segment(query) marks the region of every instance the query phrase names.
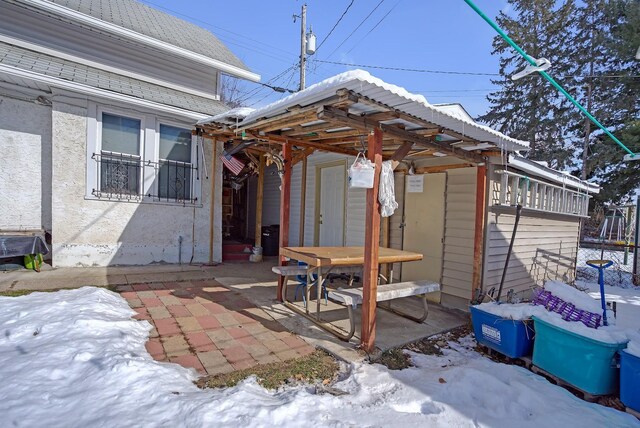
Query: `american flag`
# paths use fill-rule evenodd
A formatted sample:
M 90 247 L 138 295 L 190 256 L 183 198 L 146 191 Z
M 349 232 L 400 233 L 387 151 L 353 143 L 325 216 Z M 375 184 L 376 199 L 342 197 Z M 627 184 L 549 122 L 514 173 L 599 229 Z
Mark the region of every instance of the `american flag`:
M 224 165 L 236 176 L 240 174 L 243 169 L 245 165 L 234 156 L 226 154 L 221 155 L 220 158 Z

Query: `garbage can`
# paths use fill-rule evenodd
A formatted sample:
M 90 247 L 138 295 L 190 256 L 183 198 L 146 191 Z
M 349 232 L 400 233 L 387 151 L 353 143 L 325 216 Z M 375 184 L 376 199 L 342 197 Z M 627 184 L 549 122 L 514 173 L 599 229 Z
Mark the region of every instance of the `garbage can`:
M 277 256 L 279 253 L 279 225 L 272 225 L 268 226 L 262 226 L 262 240 L 263 256 Z

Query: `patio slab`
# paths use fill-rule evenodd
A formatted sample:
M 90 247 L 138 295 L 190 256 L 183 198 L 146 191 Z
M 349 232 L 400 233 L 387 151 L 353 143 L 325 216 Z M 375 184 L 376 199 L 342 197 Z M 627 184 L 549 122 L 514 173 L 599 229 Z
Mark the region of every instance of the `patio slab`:
M 79 287 L 87 285 L 117 285 L 122 294 L 139 313 L 158 321 L 167 320 L 162 327 L 153 329 L 150 334 L 151 339 L 161 334 L 182 332 L 177 318 L 194 317 L 202 330 L 192 330 L 197 327 L 192 322 L 192 329 L 184 333 L 204 332 L 215 343 L 218 351 L 235 346 L 239 340 L 254 358 L 265 351 L 260 348 L 251 348 L 252 338 L 231 336 L 227 330 L 241 325 L 262 347 L 265 341 L 277 339 L 278 329 L 285 329 L 296 334 L 309 344 L 324 349 L 349 363 L 367 358 L 366 354 L 358 350 L 360 327 L 350 342 L 342 342 L 303 317 L 294 313 L 275 299 L 277 276 L 271 272 L 271 267 L 277 264 L 277 257 L 266 257 L 261 263 L 228 262 L 215 266 L 159 265 L 124 267 L 78 268 L 47 268 L 39 273 L 26 270 L 0 273 L 0 290 L 41 290 Z M 468 322 L 468 314 L 430 303 L 430 312 L 426 322 L 419 324 L 382 310 L 377 311 L 377 325 L 376 346 L 384 350 L 450 330 Z M 322 316 L 345 329 L 348 327 L 347 312 L 343 306 L 330 302 L 328 306 L 322 303 Z M 417 299 L 400 299 L 397 304 L 400 309 L 417 312 L 420 307 Z M 191 293 L 184 289 L 190 287 L 198 287 L 202 293 L 215 293 L 216 299 Z M 212 361 L 220 357 L 221 353 L 202 356 Z M 268 360 L 278 357 L 277 351 L 269 350 Z M 227 298 L 238 292 L 243 301 Z M 222 373 L 230 367 L 216 363 Z M 344 282 L 336 282 L 329 287 L 345 286 Z M 141 283 L 136 280 L 143 277 L 151 283 Z M 214 351 L 196 349 L 196 354 Z M 147 307 L 142 299 L 153 299 Z M 360 309 L 354 311 L 359 324 Z M 295 287 L 289 288 L 292 300 Z M 209 314 L 202 315 L 202 306 Z M 311 304 L 315 309 L 315 300 Z
M 245 298 L 238 292 L 223 286 L 216 280 L 192 281 L 146 284 L 142 286 L 120 286 L 116 288 L 137 313 L 136 318 L 150 322 L 157 332 L 157 337 L 149 340 L 146 345 L 148 351 L 157 361 L 168 361 L 196 369 L 201 374 L 213 375 L 252 367 L 261 364 L 288 360 L 312 353 L 315 348 L 290 332 Z M 165 299 L 174 296 L 175 300 Z

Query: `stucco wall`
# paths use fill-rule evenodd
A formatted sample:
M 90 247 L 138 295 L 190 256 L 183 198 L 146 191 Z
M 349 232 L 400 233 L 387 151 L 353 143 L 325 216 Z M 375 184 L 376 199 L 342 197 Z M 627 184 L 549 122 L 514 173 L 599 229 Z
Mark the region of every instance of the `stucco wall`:
M 51 223 L 50 177 L 51 171 L 50 155 L 51 151 L 51 108 L 27 101 L 3 96 L 0 88 L 0 230 L 28 230 L 44 228 L 50 231 Z
M 182 263 L 188 263 L 193 255 L 193 262 L 204 262 L 208 260 L 209 250 L 209 216 L 211 177 L 207 180 L 202 174 L 202 207 L 106 201 L 85 199 L 87 127 L 87 106 L 54 102 L 52 115 L 53 167 L 52 217 L 53 221 L 53 262 L 55 266 L 141 265 L 157 262 L 177 263 L 179 259 L 179 236 L 182 236 Z M 220 205 L 218 201 L 216 220 L 214 261 L 221 261 L 221 250 Z M 205 144 L 205 155 L 210 175 L 211 167 L 212 144 Z M 221 176 L 216 179 L 218 198 L 221 193 Z M 219 159 L 217 171 L 222 171 Z

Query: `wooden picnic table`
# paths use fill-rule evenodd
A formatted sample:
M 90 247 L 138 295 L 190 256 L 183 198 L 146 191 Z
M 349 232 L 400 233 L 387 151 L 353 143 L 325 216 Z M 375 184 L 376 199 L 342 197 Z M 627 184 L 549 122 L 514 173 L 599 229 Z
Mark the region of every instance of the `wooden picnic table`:
M 349 247 L 280 247 L 280 255 L 304 262 L 313 267 L 335 266 L 364 265 L 364 247 L 354 246 Z M 381 247 L 379 251 L 378 264 L 383 264 L 422 260 L 423 255 L 419 253 L 395 249 Z
M 285 295 L 283 300 L 286 306 L 303 315 L 326 330 L 337 335 L 334 328 L 320 319 L 320 311 L 322 296 L 322 276 L 330 273 L 331 267 L 342 266 L 364 265 L 364 246 L 351 246 L 349 247 L 280 247 L 280 256 L 286 257 L 306 263 L 310 267 L 307 271 L 307 286 L 304 290 L 307 294 L 305 312 L 301 312 L 292 302 L 288 302 Z M 379 247 L 378 264 L 387 264 L 423 260 L 423 255 L 419 253 L 395 249 Z M 316 312 L 315 319 L 309 315 L 309 293 L 311 286 L 316 281 Z M 313 274 L 317 274 L 317 280 L 313 280 Z M 320 269 L 328 266 L 329 270 Z

